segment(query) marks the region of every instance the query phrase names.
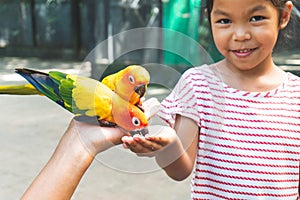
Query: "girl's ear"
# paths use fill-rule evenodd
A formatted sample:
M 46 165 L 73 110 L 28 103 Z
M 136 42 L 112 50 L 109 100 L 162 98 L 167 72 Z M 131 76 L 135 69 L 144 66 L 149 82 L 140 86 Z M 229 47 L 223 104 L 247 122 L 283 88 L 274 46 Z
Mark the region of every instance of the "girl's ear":
M 287 25 L 288 24 L 290 19 L 293 6 L 292 2 L 291 1 L 287 1 L 285 5 L 285 8 L 283 9 L 281 14 L 280 25 L 279 24 L 280 29 L 284 29 Z

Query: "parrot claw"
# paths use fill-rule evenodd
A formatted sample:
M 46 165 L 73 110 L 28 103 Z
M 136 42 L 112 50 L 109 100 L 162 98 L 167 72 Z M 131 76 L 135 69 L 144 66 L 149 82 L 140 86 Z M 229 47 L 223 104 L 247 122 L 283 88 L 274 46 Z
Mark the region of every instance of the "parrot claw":
M 98 120 L 97 117 L 92 117 L 84 115 L 77 115 L 79 116 L 75 116 L 74 119 L 78 121 L 87 123 L 92 124 L 98 125 L 97 124 Z
M 104 120 L 98 120 L 99 125 L 102 127 L 117 127 L 117 124 L 115 123 Z
M 144 136 L 148 134 L 149 133 L 148 128 L 144 128 L 142 129 L 141 129 L 130 131 L 131 136 L 133 136 L 137 134 L 140 135 Z

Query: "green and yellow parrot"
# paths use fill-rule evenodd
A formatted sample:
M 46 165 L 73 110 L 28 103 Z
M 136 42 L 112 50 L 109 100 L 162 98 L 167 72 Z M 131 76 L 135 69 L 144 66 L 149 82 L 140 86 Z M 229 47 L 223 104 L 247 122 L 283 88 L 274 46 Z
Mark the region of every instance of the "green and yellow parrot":
M 104 84 L 96 80 L 85 77 L 67 74 L 56 71 L 51 71 L 48 73 L 23 68 L 21 69 L 16 69 L 16 72 L 25 78 L 30 84 L 26 85 L 27 89 L 32 92 L 36 90 L 41 94 L 49 98 L 69 111 L 80 116 L 97 117 L 101 125 L 115 125 L 132 134 L 140 134 L 145 135 L 147 131 L 148 122 L 147 118 L 141 109 L 133 104 L 122 98 Z M 7 86 L 0 86 L 0 93 L 7 94 L 11 91 L 12 94 L 16 94 L 10 90 L 6 90 Z
M 101 82 L 111 89 L 113 91 L 123 98 L 123 99 L 128 101 L 133 104 L 141 105 L 141 99 L 145 94 L 148 85 L 150 81 L 150 77 L 149 73 L 146 69 L 139 65 L 130 65 L 125 68 L 113 74 L 107 76 L 103 78 Z M 38 94 L 42 95 L 42 93 L 38 91 L 35 87 L 30 84 L 23 84 L 25 85 L 0 86 L 0 94 L 4 94 L 27 95 L 34 95 Z
M 149 73 L 146 69 L 139 65 L 131 65 L 118 72 L 105 77 L 101 82 L 107 86 L 116 93 L 124 99 L 128 101 L 133 104 L 141 105 L 141 97 L 143 97 L 150 81 L 150 77 Z

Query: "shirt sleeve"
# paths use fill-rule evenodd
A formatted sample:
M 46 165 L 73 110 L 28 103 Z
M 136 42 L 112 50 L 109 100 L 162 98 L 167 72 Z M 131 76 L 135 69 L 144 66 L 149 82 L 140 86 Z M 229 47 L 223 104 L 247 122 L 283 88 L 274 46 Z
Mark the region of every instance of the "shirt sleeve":
M 161 106 L 158 115 L 161 118 L 166 122 L 172 127 L 174 127 L 175 120 L 176 114 L 189 118 L 193 120 L 198 124 L 200 123 L 199 120 L 197 101 L 193 86 L 193 82 L 191 70 L 187 70 L 182 76 L 179 80 L 175 87 L 167 97 L 161 102 Z

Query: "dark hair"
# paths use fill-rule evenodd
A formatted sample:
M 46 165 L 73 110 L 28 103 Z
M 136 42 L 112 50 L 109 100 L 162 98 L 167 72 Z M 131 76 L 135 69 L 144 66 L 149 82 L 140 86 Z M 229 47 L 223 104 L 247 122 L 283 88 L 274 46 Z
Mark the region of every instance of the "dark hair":
M 279 22 L 280 24 L 280 20 L 282 12 L 285 7 L 285 3 L 289 0 L 270 0 L 274 6 L 278 9 L 279 13 Z M 206 0 L 206 8 L 208 16 L 209 21 L 211 24 L 211 13 L 213 6 L 213 4 L 214 0 Z

